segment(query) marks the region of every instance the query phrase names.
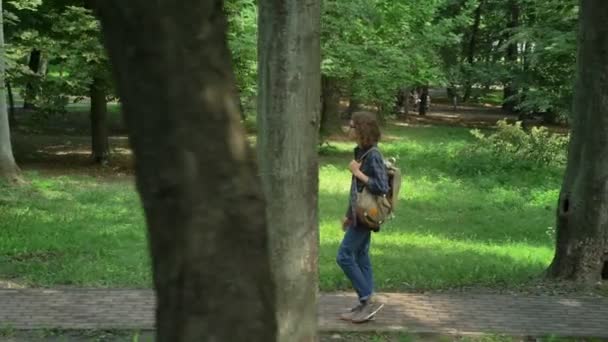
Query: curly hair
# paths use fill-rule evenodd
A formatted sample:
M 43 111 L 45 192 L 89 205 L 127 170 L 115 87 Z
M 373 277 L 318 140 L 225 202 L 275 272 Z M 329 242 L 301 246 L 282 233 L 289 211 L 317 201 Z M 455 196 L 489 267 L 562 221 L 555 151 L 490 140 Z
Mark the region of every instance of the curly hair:
M 353 124 L 357 134 L 360 145 L 365 148 L 371 147 L 379 142 L 381 137 L 381 134 L 378 122 L 374 113 L 368 112 L 357 112 L 352 114 L 352 118 Z

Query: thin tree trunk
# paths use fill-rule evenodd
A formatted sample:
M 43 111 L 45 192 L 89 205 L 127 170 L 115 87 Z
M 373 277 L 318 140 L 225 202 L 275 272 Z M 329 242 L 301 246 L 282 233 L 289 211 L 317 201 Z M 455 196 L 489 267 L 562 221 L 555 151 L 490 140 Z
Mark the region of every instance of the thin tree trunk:
M 339 110 L 340 104 L 340 94 L 337 79 L 330 77 L 322 76 L 322 88 L 321 86 L 322 100 L 321 118 L 320 129 L 320 133 L 323 138 L 327 137 L 331 134 L 340 131 L 340 126 L 341 122 Z
M 10 135 L 9 118 L 7 109 L 5 88 L 4 86 L 0 88 L 0 180 L 16 181 L 20 180 L 20 171 L 16 163 L 13 155 Z M 5 53 L 4 36 L 3 7 L 2 0 L 0 0 L 0 55 L 4 57 Z M 0 58 L 0 85 L 6 85 L 5 78 L 5 62 L 4 58 Z
M 361 102 L 354 97 L 352 95 L 349 99 L 349 105 L 347 109 L 347 114 L 348 112 L 349 116 L 358 111 L 361 109 Z
M 14 97 L 10 81 L 6 81 L 6 88 L 8 93 L 9 107 L 9 119 L 10 127 L 14 127 L 17 123 L 16 116 L 16 110 L 14 101 Z
M 355 89 L 354 91 L 353 87 L 351 83 L 350 88 L 349 101 L 349 105 L 347 109 L 347 113 L 349 117 L 355 112 L 359 111 L 361 107 L 361 105 L 360 101 L 356 98 L 355 93 Z M 358 76 L 359 78 L 358 73 L 354 72 L 353 79 L 356 79 Z
M 237 89 L 236 91 L 236 95 L 238 99 L 239 111 L 240 111 L 241 119 L 242 120 L 246 120 L 247 116 L 247 114 L 246 112 L 243 104 L 241 92 Z
M 406 117 L 409 115 L 410 107 L 410 88 L 408 87 L 403 89 L 403 107 L 404 117 Z
M 38 74 L 39 70 L 40 70 L 42 53 L 41 50 L 33 49 L 30 54 L 28 65 L 29 68 L 33 73 Z M 34 109 L 32 102 L 36 95 L 35 93 L 35 89 L 31 82 L 27 82 L 25 88 L 25 93 L 24 98 L 23 109 Z
M 458 107 L 458 96 L 457 92 L 454 87 L 450 87 L 446 88 L 446 93 L 448 98 L 452 104 L 452 109 L 453 111 L 457 111 Z
M 419 107 L 419 111 L 418 111 L 420 116 L 425 116 L 427 112 L 428 101 L 428 97 L 429 93 L 428 86 L 423 86 L 425 87 L 421 87 Z
M 605 261 L 605 254 L 608 249 L 608 185 L 608 87 L 608 75 L 608 28 L 608 2 L 604 0 L 582 0 L 580 9 L 577 69 L 577 81 L 575 88 L 572 131 L 568 157 L 568 163 L 558 203 L 556 253 L 548 273 L 552 277 L 589 282 L 595 282 L 600 280 Z
M 475 11 L 475 16 L 473 25 L 471 29 L 471 35 L 468 43 L 467 56 L 467 62 L 471 68 L 474 64 L 474 59 L 476 50 L 477 38 L 481 21 L 481 15 L 483 6 L 485 0 L 481 0 L 478 6 Z M 465 91 L 463 97 L 463 102 L 467 102 L 470 98 L 472 93 L 472 83 L 469 75 L 465 85 Z
M 401 119 L 406 118 L 409 112 L 409 89 L 405 87 L 402 87 L 398 89 L 396 96 L 396 106 L 395 111 L 398 116 L 398 117 L 403 118 Z
M 274 285 L 271 271 L 263 194 L 255 162 L 255 156 L 248 143 L 241 123 L 230 54 L 227 44 L 226 21 L 221 0 L 145 1 L 100 0 L 95 3 L 102 22 L 105 39 L 127 123 L 131 145 L 134 151 L 138 188 L 146 217 L 157 301 L 156 314 L 156 340 L 160 342 L 205 341 L 275 341 L 276 329 Z
M 509 75 L 507 83 L 505 85 L 503 93 L 503 101 L 502 110 L 508 113 L 514 113 L 517 105 L 517 101 L 511 97 L 515 96 L 518 92 L 512 75 Z M 520 10 L 518 0 L 510 0 L 509 8 L 510 16 L 510 20 L 507 27 L 511 32 L 508 32 L 512 36 L 514 33 L 512 31 L 519 26 L 519 20 Z M 516 65 L 518 60 L 518 49 L 517 42 L 511 41 L 507 47 L 506 55 L 506 59 L 510 66 L 512 67 Z M 515 68 L 511 69 L 515 71 Z
M 108 129 L 107 126 L 107 106 L 106 91 L 103 82 L 103 80 L 98 77 L 94 77 L 90 89 L 90 104 L 91 126 L 92 156 L 94 162 L 98 164 L 103 164 L 107 163 L 109 155 Z
M 258 155 L 265 194 L 268 199 L 268 210 L 272 263 L 277 286 L 277 315 L 279 327 L 279 341 L 300 342 L 317 341 L 317 329 L 318 249 L 319 245 L 317 201 L 318 191 L 318 173 L 317 140 L 320 116 L 320 0 L 259 0 L 258 115 Z
M 522 53 L 521 55 L 522 59 L 522 63 L 521 67 L 524 75 L 529 73 L 530 63 L 528 55 L 529 45 L 525 40 L 522 44 Z M 519 97 L 519 103 L 525 102 L 529 89 L 526 82 L 522 88 L 521 93 Z M 526 112 L 520 110 L 518 114 L 518 120 L 523 120 L 528 116 Z M 527 24 L 530 25 L 530 23 Z

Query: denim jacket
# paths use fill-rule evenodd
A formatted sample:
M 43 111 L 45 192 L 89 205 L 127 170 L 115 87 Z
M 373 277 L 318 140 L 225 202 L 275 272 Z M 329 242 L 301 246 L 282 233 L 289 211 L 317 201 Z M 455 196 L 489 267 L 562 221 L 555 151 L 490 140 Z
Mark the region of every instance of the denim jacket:
M 389 192 L 389 188 L 387 172 L 382 156 L 375 145 L 365 149 L 359 147 L 355 147 L 354 152 L 354 156 L 356 160 L 360 161 L 360 158 L 373 147 L 376 149 L 371 151 L 365 156 L 360 169 L 369 179 L 367 185 L 353 176 L 352 179 L 348 207 L 346 217 L 351 220 L 351 226 L 368 229 L 370 228 L 362 225 L 362 223 L 358 223 L 353 208 L 356 202 L 357 192 L 361 192 L 365 185 L 372 194 L 377 195 L 387 194 Z

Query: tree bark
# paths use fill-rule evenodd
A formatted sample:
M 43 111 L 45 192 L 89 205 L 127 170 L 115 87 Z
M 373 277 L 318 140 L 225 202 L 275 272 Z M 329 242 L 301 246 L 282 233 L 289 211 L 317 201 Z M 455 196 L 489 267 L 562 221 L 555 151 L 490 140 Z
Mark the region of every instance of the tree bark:
M 475 11 L 475 16 L 473 25 L 471 29 L 471 35 L 468 43 L 467 56 L 467 61 L 471 68 L 474 64 L 474 59 L 476 50 L 477 38 L 481 21 L 481 17 L 483 5 L 485 0 L 481 0 L 478 6 Z M 463 97 L 463 102 L 467 102 L 469 100 L 472 93 L 472 84 L 470 79 L 468 79 L 465 85 L 465 89 Z
M 418 110 L 420 116 L 425 116 L 427 112 L 428 99 L 429 91 L 428 86 L 423 86 L 425 87 L 421 87 L 420 95 L 419 110 L 419 112 Z
M 355 112 L 359 111 L 361 109 L 361 105 L 360 101 L 356 98 L 355 94 L 355 90 L 352 84 L 351 84 L 349 88 L 350 88 L 349 101 L 349 105 L 347 109 L 347 113 L 349 117 Z M 353 76 L 353 80 L 360 76 L 355 72 Z
M 106 91 L 102 79 L 98 77 L 93 77 L 93 81 L 90 87 L 90 104 L 91 126 L 92 155 L 93 161 L 97 164 L 103 164 L 107 163 L 109 155 L 108 129 L 107 126 L 107 104 Z
M 29 69 L 36 74 L 39 72 L 41 64 L 42 52 L 39 50 L 33 49 L 30 54 L 28 65 Z M 31 103 L 36 95 L 35 93 L 35 89 L 31 82 L 27 82 L 26 85 L 24 98 L 23 109 L 34 109 L 34 105 Z
M 349 105 L 347 109 L 347 112 L 349 115 L 350 116 L 361 109 L 361 104 L 359 100 L 358 100 L 353 96 L 351 96 L 349 100 Z
M 240 120 L 230 53 L 227 46 L 226 21 L 221 0 L 148 1 L 97 0 L 95 5 L 102 22 L 104 34 L 134 153 L 137 184 L 145 213 L 152 259 L 154 285 L 157 297 L 156 318 L 156 341 L 274 341 L 276 333 L 274 284 L 271 272 L 263 195 L 255 163 L 255 156 L 248 143 Z
M 279 327 L 279 341 L 292 341 L 297 342 L 316 341 L 317 337 L 318 248 L 319 244 L 317 203 L 318 189 L 318 166 L 317 145 L 320 114 L 320 0 L 259 0 L 258 115 L 258 153 L 264 190 L 268 200 L 268 210 L 272 263 L 277 286 L 277 315 Z
M 517 95 L 518 91 L 512 76 L 510 76 L 504 88 L 503 95 L 503 101 L 502 110 L 508 113 L 514 113 L 518 102 L 510 97 Z M 510 20 L 507 27 L 510 31 L 509 33 L 511 36 L 515 33 L 511 32 L 519 26 L 519 22 L 520 10 L 518 0 L 510 0 L 509 7 Z M 507 47 L 506 54 L 506 61 L 512 65 L 510 66 L 516 65 L 518 60 L 518 49 L 517 42 L 511 41 Z
M 588 282 L 598 281 L 601 277 L 608 245 L 608 81 L 608 25 L 608 2 L 601 0 L 582 0 L 580 9 L 577 69 L 577 81 L 575 87 L 572 130 L 568 158 L 568 163 L 557 208 L 557 226 L 556 253 L 548 272 L 551 277 Z
M 6 101 L 6 87 L 0 87 L 0 180 L 16 181 L 20 180 L 20 171 L 16 163 L 13 155 L 10 135 L 9 118 Z M 3 7 L 2 0 L 0 0 L 0 55 L 4 56 L 5 54 L 4 36 Z M 5 59 L 0 57 L 0 85 L 6 85 L 5 76 Z
M 16 116 L 16 110 L 14 101 L 14 97 L 10 81 L 6 81 L 6 88 L 8 93 L 9 107 L 9 121 L 10 127 L 14 127 L 17 123 Z
M 406 87 L 402 87 L 398 89 L 396 96 L 396 106 L 395 111 L 400 118 L 406 118 L 409 112 L 409 89 Z
M 324 138 L 333 133 L 340 131 L 341 122 L 339 110 L 340 104 L 340 94 L 337 79 L 332 77 L 322 76 L 322 85 L 321 87 L 322 97 L 321 121 L 320 126 L 320 135 Z
M 453 111 L 457 111 L 458 107 L 458 96 L 457 92 L 454 87 L 448 87 L 447 89 L 446 87 L 446 92 L 447 96 L 450 101 L 452 105 L 452 109 Z

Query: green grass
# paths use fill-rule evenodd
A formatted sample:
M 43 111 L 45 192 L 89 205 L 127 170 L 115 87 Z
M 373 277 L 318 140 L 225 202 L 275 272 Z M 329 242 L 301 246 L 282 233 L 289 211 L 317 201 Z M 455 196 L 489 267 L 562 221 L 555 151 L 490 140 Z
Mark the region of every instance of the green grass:
M 553 239 L 547 228 L 554 226 L 554 211 L 563 170 L 519 168 L 515 165 L 507 171 L 477 166 L 484 165 L 483 156 L 462 155 L 461 151 L 473 142 L 466 129 L 443 127 L 392 127 L 386 130 L 387 141 L 381 145 L 386 156 L 398 156 L 400 165 L 405 175 L 397 218 L 373 236 L 372 255 L 377 287 L 382 290 L 436 289 L 463 286 L 517 286 L 540 274 L 550 262 L 553 252 Z M 0 279 L 12 279 L 26 284 L 48 286 L 59 285 L 148 287 L 151 283 L 143 213 L 131 181 L 105 180 L 86 176 L 52 177 L 28 172 L 31 185 L 18 189 L 0 189 Z M 333 142 L 331 147 L 324 147 L 321 154 L 319 206 L 320 210 L 320 283 L 322 290 L 343 290 L 351 287 L 335 262 L 335 254 L 342 236 L 339 221 L 345 211 L 350 178 L 346 168 L 351 156 L 351 144 Z
M 72 284 L 92 286 L 149 286 L 150 280 L 146 238 L 143 222 L 143 213 L 132 185 L 122 182 L 98 182 L 92 177 L 44 177 L 33 174 L 26 174 L 32 185 L 17 192 L 3 191 L 0 209 L 0 228 L 8 233 L 0 239 L 0 278 L 16 278 L 28 284 L 47 286 L 62 284 Z
M 498 106 L 502 105 L 504 96 L 504 94 L 503 90 L 490 90 L 492 91 L 482 93 L 478 100 L 479 103 L 488 104 Z

